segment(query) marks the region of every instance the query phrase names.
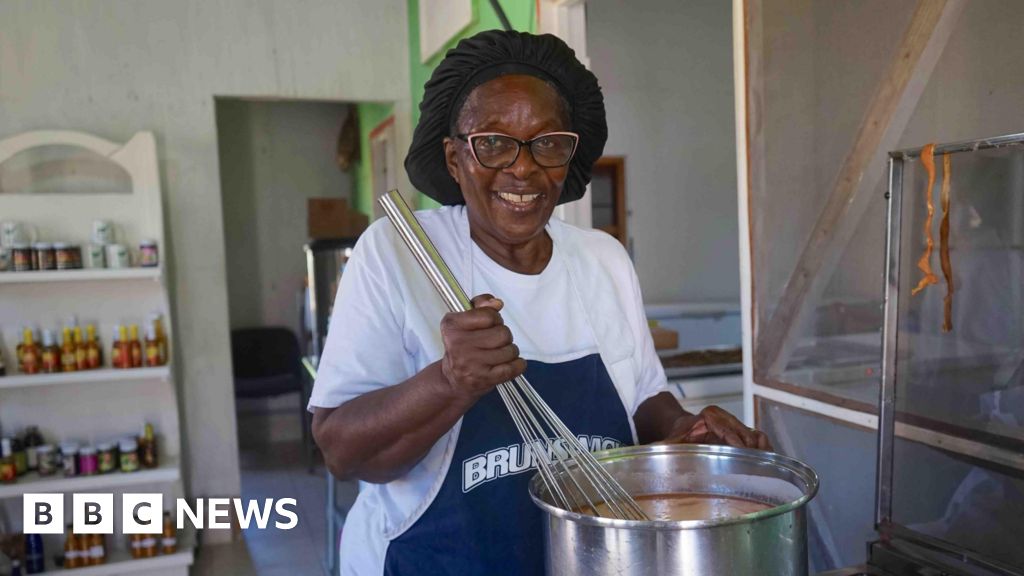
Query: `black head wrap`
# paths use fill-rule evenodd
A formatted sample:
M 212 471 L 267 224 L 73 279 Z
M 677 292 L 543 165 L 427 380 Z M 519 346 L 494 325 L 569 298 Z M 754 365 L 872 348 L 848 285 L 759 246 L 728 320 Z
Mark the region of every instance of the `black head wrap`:
M 503 75 L 530 75 L 546 81 L 556 89 L 568 104 L 572 130 L 580 135 L 578 148 L 569 166 L 567 177 L 559 200 L 560 204 L 581 198 L 590 179 L 594 162 L 601 156 L 607 137 L 607 126 L 602 92 L 595 76 L 580 63 L 575 54 L 562 40 L 552 35 L 536 35 L 514 31 L 489 30 L 462 40 L 446 54 L 425 85 L 425 92 L 420 107 L 420 119 L 404 164 L 412 184 L 423 193 L 444 205 L 465 204 L 459 187 L 446 168 L 443 140 L 448 135 L 467 97 L 475 87 Z

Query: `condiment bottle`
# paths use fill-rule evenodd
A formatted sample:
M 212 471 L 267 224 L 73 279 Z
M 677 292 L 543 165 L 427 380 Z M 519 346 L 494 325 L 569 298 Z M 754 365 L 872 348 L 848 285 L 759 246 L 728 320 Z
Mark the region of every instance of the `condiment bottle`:
M 42 537 L 38 534 L 29 534 L 25 536 L 25 545 L 24 543 L 26 566 L 26 572 L 29 574 L 36 574 L 44 572 L 45 568 L 45 557 Z
M 60 445 L 62 467 L 65 477 L 73 477 L 78 475 L 78 445 L 72 442 L 65 442 Z
M 177 546 L 176 529 L 170 511 L 165 511 L 163 519 L 163 528 L 161 540 L 161 554 L 174 554 L 177 550 Z
M 57 467 L 57 461 L 53 446 L 44 444 L 36 448 L 36 452 L 38 461 L 38 472 L 40 476 L 50 476 L 56 473 Z
M 154 328 L 160 352 L 160 360 L 159 365 L 165 365 L 168 361 L 168 343 L 165 331 L 162 322 L 162 316 L 157 312 L 153 312 L 150 316 L 150 321 Z
M 84 446 L 79 452 L 79 475 L 87 476 L 90 475 L 94 475 L 98 473 L 98 457 L 96 449 L 90 446 Z
M 129 537 L 131 557 L 137 559 L 142 558 L 143 551 L 142 550 L 144 535 L 142 534 L 131 534 Z M 137 514 L 136 516 L 136 521 L 139 521 Z
M 21 361 L 23 374 L 36 374 L 40 372 L 41 368 L 41 355 L 39 346 L 34 341 L 32 330 L 27 327 L 23 332 L 23 341 L 21 353 Z
M 16 482 L 17 478 L 17 472 L 16 465 L 13 458 L 11 439 L 4 438 L 0 440 L 0 483 L 10 484 Z
M 102 443 L 97 446 L 98 452 L 98 470 L 100 474 L 104 474 L 112 472 L 118 468 L 119 464 L 116 459 L 116 452 L 112 443 Z
M 100 345 L 96 337 L 96 330 L 95 325 L 89 324 L 86 328 L 86 364 L 89 369 L 99 369 L 102 365 L 102 354 Z
M 106 557 L 106 550 L 104 538 L 102 534 L 91 534 L 86 537 L 88 552 L 88 565 L 99 565 L 105 563 Z
M 80 556 L 77 536 L 73 533 L 73 525 L 69 523 L 66 527 L 66 537 L 64 547 L 64 559 L 63 566 L 65 569 L 82 567 L 84 559 Z
M 81 327 L 75 326 L 73 329 L 73 337 L 77 370 L 82 371 L 88 369 L 87 354 L 86 346 L 82 334 Z
M 61 353 L 54 340 L 52 331 L 48 330 L 43 330 L 43 338 L 41 353 L 41 372 L 46 373 L 55 373 L 61 371 Z
M 135 439 L 128 438 L 120 441 L 119 445 L 120 455 L 120 471 L 126 473 L 135 472 L 139 470 L 139 465 L 138 446 Z
M 0 377 L 6 376 L 6 366 L 2 346 L 0 346 Z
M 143 363 L 143 357 L 142 346 L 139 339 L 139 332 L 138 325 L 132 324 L 130 327 L 129 335 L 130 347 L 130 367 L 135 368 L 142 367 Z
M 24 341 L 22 340 L 17 342 L 15 353 L 17 372 L 20 373 L 24 373 L 23 361 Z M 29 329 L 27 326 L 23 329 Z
M 139 439 L 138 443 L 141 465 L 146 468 L 154 468 L 158 467 L 157 441 L 154 432 L 153 426 L 147 422 L 144 427 L 143 435 Z
M 62 331 L 61 354 L 61 363 L 62 371 L 67 372 L 72 372 L 77 371 L 77 363 L 75 346 L 71 334 L 71 328 L 65 326 Z
M 128 332 L 126 327 L 120 324 L 118 328 L 117 353 L 120 357 L 120 364 L 117 368 L 127 368 L 131 367 L 131 348 L 128 336 Z
M 24 435 L 23 442 L 27 452 L 28 470 L 33 471 L 38 470 L 38 447 L 44 444 L 44 439 L 36 426 L 28 426 Z
M 11 444 L 12 458 L 14 462 L 17 476 L 21 476 L 28 472 L 28 464 L 27 453 L 22 442 L 19 438 L 15 437 L 10 439 Z
M 111 353 L 111 364 L 113 368 L 124 368 L 124 361 L 123 348 L 121 344 L 121 333 L 124 332 L 124 327 L 120 325 L 115 327 L 112 344 Z
M 144 534 L 141 544 L 142 557 L 147 558 L 155 557 L 158 553 L 157 536 L 153 534 Z
M 147 327 L 145 343 L 145 362 L 147 366 L 161 366 L 160 357 L 159 343 L 157 339 L 154 325 L 152 323 Z

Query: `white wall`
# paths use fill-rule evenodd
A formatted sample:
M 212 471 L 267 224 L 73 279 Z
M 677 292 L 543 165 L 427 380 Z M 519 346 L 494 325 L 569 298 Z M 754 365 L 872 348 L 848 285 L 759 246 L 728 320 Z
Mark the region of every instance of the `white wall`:
M 230 325 L 232 329 L 262 326 L 282 326 L 290 328 L 298 335 L 300 330 L 298 300 L 307 273 L 302 247 L 307 240 L 307 200 L 314 197 L 351 198 L 353 186 L 352 173 L 341 172 L 334 158 L 338 133 L 348 114 L 348 105 L 344 103 L 259 101 L 234 99 L 218 99 L 216 106 L 219 158 L 224 214 Z
M 90 132 L 122 142 L 139 130 L 154 130 L 158 139 L 169 244 L 167 254 L 178 343 L 176 349 L 190 486 L 192 495 L 234 495 L 240 492 L 230 368 L 224 238 L 214 112 L 215 94 L 341 100 L 395 100 L 399 149 L 406 147 L 410 137 L 406 1 L 400 0 L 351 1 L 189 0 L 129 0 L 97 2 L 54 0 L 3 0 L 0 13 L 0 136 L 41 128 L 64 128 Z
M 638 275 L 646 302 L 691 301 L 739 301 L 739 287 L 732 61 L 731 4 L 722 0 L 645 0 L 641 3 L 618 0 L 587 0 L 587 46 L 591 68 L 604 88 L 610 136 L 604 154 L 626 156 L 626 201 L 632 213 L 628 223 Z

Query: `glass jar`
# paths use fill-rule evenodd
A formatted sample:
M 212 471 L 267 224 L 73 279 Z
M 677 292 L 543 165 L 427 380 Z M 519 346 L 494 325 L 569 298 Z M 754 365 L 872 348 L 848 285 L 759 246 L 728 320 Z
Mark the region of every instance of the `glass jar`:
M 85 446 L 79 452 L 79 475 L 87 476 L 88 475 L 94 475 L 98 473 L 98 459 L 97 450 L 90 446 Z
M 135 472 L 139 470 L 139 457 L 137 452 L 138 448 L 136 440 L 132 439 L 124 439 L 119 443 L 120 457 L 120 471 L 126 473 Z
M 98 454 L 98 472 L 101 474 L 106 474 L 117 470 L 119 466 L 117 455 L 117 451 L 112 443 L 102 443 L 97 446 Z
M 69 443 L 62 443 L 60 447 L 61 459 L 61 466 L 66 477 L 78 476 L 78 444 L 67 442 Z
M 38 471 L 40 476 L 49 476 L 55 474 L 58 467 L 57 456 L 52 445 L 46 444 L 36 447 Z
M 143 267 L 157 267 L 159 264 L 159 255 L 156 241 L 151 239 L 145 239 L 140 242 L 139 247 L 139 265 Z

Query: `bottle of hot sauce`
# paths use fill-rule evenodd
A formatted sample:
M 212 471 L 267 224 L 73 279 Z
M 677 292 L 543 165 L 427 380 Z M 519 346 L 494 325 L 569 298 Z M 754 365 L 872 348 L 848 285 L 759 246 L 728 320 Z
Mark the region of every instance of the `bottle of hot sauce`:
M 89 369 L 99 369 L 102 365 L 102 360 L 101 349 L 96 337 L 95 325 L 91 324 L 86 327 L 86 364 Z
M 62 371 L 67 372 L 72 372 L 77 371 L 76 353 L 74 343 L 72 339 L 71 330 L 69 327 L 65 326 L 62 331 L 61 356 L 61 363 Z
M 129 337 L 130 343 L 130 367 L 135 368 L 142 367 L 143 363 L 143 355 L 142 346 L 139 337 L 138 325 L 132 324 L 130 327 Z
M 155 327 L 152 323 L 147 327 L 144 352 L 146 366 L 152 367 L 161 365 L 159 343 L 156 334 Z
M 131 348 L 128 336 L 128 332 L 126 327 L 120 324 L 118 327 L 118 341 L 117 339 L 115 354 L 120 356 L 119 363 L 114 367 L 121 368 L 127 368 L 131 367 Z
M 121 344 L 122 340 L 122 334 L 126 332 L 122 325 L 117 325 L 115 328 L 113 338 L 111 352 L 111 364 L 113 368 L 125 368 L 124 359 L 123 348 Z
M 49 330 L 44 330 L 42 335 L 43 339 L 41 353 L 41 371 L 44 373 L 55 373 L 61 371 L 61 365 L 60 350 L 56 345 L 53 337 L 53 333 Z
M 33 333 L 30 328 L 26 328 L 23 332 L 23 341 L 21 355 L 22 366 L 24 374 L 36 374 L 40 372 L 41 368 L 41 352 L 39 346 L 34 342 Z
M 82 336 L 82 332 L 81 327 L 75 326 L 73 329 L 73 339 L 75 350 L 76 366 L 79 371 L 87 370 L 88 369 L 86 345 Z

